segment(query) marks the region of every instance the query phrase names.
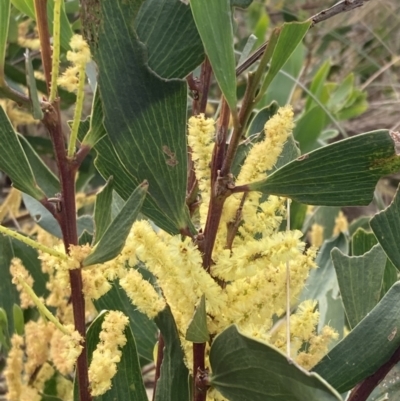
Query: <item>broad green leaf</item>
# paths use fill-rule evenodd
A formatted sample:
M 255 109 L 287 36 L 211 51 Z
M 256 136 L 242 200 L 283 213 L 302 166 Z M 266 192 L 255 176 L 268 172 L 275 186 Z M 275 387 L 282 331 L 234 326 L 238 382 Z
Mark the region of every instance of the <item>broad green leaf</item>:
M 25 153 L 11 124 L 2 107 L 0 107 L 0 141 L 1 145 L 0 160 L 0 170 L 4 171 L 10 178 L 14 187 L 30 195 L 34 198 L 40 200 L 46 197 L 37 184 L 34 177 Z
M 60 192 L 60 184 L 59 180 L 43 161 L 42 159 L 36 152 L 31 145 L 23 135 L 17 134 L 20 143 L 26 156 L 28 161 L 37 183 L 46 195 L 48 197 L 53 197 Z
M 227 102 L 232 113 L 236 112 L 236 104 L 237 100 L 236 93 L 236 78 L 235 65 L 234 44 L 231 7 L 229 0 L 215 0 L 211 1 L 195 0 L 191 0 L 190 3 L 195 23 L 211 65 L 217 82 Z
M 95 239 L 94 244 L 98 243 L 106 231 L 112 220 L 111 215 L 111 210 L 113 187 L 113 177 L 110 177 L 106 184 L 96 196 L 94 211 L 95 231 Z
M 306 153 L 318 147 L 317 141 L 322 131 L 326 124 L 326 115 L 324 111 L 319 106 L 315 106 L 303 114 L 300 119 L 296 121 L 296 125 L 294 129 L 293 134 L 294 138 L 299 142 L 301 151 L 302 153 Z
M 375 236 L 372 232 L 368 232 L 362 228 L 359 228 L 354 234 L 351 239 L 352 245 L 352 256 L 360 256 L 371 250 L 373 246 L 377 244 L 378 242 Z
M 131 195 L 120 212 L 105 230 L 103 235 L 97 244 L 92 253 L 87 256 L 83 262 L 83 266 L 87 266 L 99 263 L 103 263 L 116 257 L 121 252 L 129 233 L 133 223 L 136 219 L 141 207 L 147 192 L 148 184 L 144 181 Z
M 100 9 L 92 9 L 91 13 L 99 13 L 102 17 L 101 23 L 88 25 L 94 30 L 91 34 L 96 45 L 92 46 L 99 71 L 99 85 L 103 106 L 105 127 L 116 154 L 114 170 L 110 175 L 117 177 L 115 170 L 122 166 L 130 180 L 137 186 L 144 180 L 149 181 L 149 197 L 153 202 L 145 202 L 145 212 L 159 227 L 164 223 L 158 219 L 160 212 L 174 222 L 174 234 L 186 229 L 194 230 L 185 201 L 187 172 L 186 121 L 187 92 L 186 83 L 180 80 L 164 81 L 148 70 L 144 49 L 132 28 L 132 20 L 137 12 L 137 3 L 123 0 L 111 1 L 103 0 L 97 5 Z M 115 181 L 116 189 L 123 196 Z M 95 147 L 99 153 L 101 147 Z M 110 158 L 107 153 L 103 158 Z
M 6 52 L 7 46 L 7 42 L 9 26 L 11 8 L 11 4 L 10 0 L 2 0 L 0 3 L 0 83 L 4 77 L 4 63 Z
M 15 333 L 21 336 L 24 334 L 25 325 L 24 322 L 24 317 L 23 312 L 21 308 L 18 304 L 14 304 L 13 307 L 13 315 L 14 327 Z
M 315 75 L 311 83 L 310 91 L 313 95 L 317 97 L 318 100 L 321 100 L 321 95 L 327 78 L 331 67 L 331 62 L 328 58 L 321 66 Z M 309 96 L 307 99 L 305 110 L 308 111 L 315 102 L 312 97 Z
M 381 299 L 398 280 L 398 272 L 396 268 L 391 262 L 389 259 L 387 259 L 384 274 L 381 293 Z
M 119 310 L 129 316 L 129 323 L 136 342 L 138 355 L 142 359 L 147 363 L 153 361 L 153 351 L 157 336 L 157 326 L 147 316 L 138 311 L 136 307 L 131 303 L 124 290 L 119 285 L 117 281 L 111 282 L 112 288 L 107 293 L 97 300 L 93 301 L 95 306 L 98 311 L 105 310 Z
M 281 28 L 278 40 L 273 53 L 268 71 L 262 86 L 261 93 L 264 93 L 272 81 L 288 60 L 296 48 L 303 39 L 311 24 L 310 20 L 303 22 L 298 22 L 284 23 Z
M 396 268 L 400 271 L 400 245 L 399 241 L 400 235 L 400 190 L 398 188 L 395 196 L 390 205 L 384 210 L 373 217 L 370 222 L 370 225 L 378 241 L 381 245 L 388 257 Z
M 186 334 L 186 340 L 195 343 L 204 343 L 209 341 L 209 335 L 207 327 L 206 301 L 204 294 L 203 295 L 198 306 L 197 306 L 192 319 L 188 327 Z
M 347 256 L 337 249 L 333 250 L 331 255 L 336 272 L 341 295 L 350 327 L 353 328 L 376 306 L 380 299 L 383 278 L 386 262 L 386 256 L 380 245 L 376 244 L 370 251 L 361 256 Z
M 342 393 L 351 389 L 358 383 L 372 374 L 389 359 L 400 345 L 400 332 L 398 328 L 400 325 L 400 308 L 395 308 L 392 306 L 400 303 L 400 283 L 396 283 L 369 314 L 339 343 L 312 369 L 320 375 L 335 388 L 338 392 Z
M 95 397 L 96 401 L 113 401 L 117 400 L 132 401 L 148 401 L 142 378 L 140 365 L 139 364 L 136 343 L 129 326 L 124 331 L 127 341 L 122 350 L 121 360 L 117 365 L 117 372 L 112 381 L 112 385 L 111 389 L 101 396 Z M 89 364 L 92 359 L 92 355 L 99 341 L 99 336 L 101 331 L 101 327 L 107 312 L 99 315 L 92 323 L 87 332 L 87 349 Z M 75 379 L 74 397 L 74 401 L 79 401 L 79 397 L 77 389 L 77 382 Z
M 168 306 L 156 316 L 154 320 L 160 330 L 164 340 L 164 344 L 163 361 L 161 367 L 161 373 L 158 381 L 156 390 L 155 401 L 189 401 L 189 372 L 184 362 L 184 356 L 180 341 L 179 334 L 173 316 Z
M 230 326 L 214 339 L 210 352 L 210 361 L 212 373 L 210 380 L 212 385 L 225 397 L 231 401 L 264 401 L 268 400 L 281 401 L 337 401 L 342 399 L 334 389 L 317 374 L 310 373 L 299 367 L 293 362 L 289 362 L 284 354 L 270 345 L 242 335 L 235 326 Z
M 121 198 L 126 200 L 136 187 L 136 179 L 127 170 L 120 160 L 108 136 L 103 136 L 94 147 L 98 154 L 95 163 L 96 167 L 104 178 L 112 176 L 114 177 L 114 186 L 115 190 Z M 164 212 L 157 204 L 155 199 L 150 196 L 147 196 L 143 205 L 142 212 L 144 214 L 156 223 L 161 228 L 170 233 L 176 234 L 178 231 L 177 226 L 173 218 Z
M 372 199 L 375 186 L 380 177 L 399 170 L 400 166 L 400 158 L 396 155 L 395 146 L 398 140 L 386 130 L 380 130 L 355 136 L 316 150 L 301 157 L 277 170 L 266 179 L 249 185 L 249 189 L 272 195 L 286 196 L 304 204 L 339 206 L 368 205 Z
M 147 0 L 140 9 L 137 17 L 135 21 L 135 27 L 140 41 L 146 45 L 148 56 L 148 64 L 150 69 L 163 78 L 184 78 L 196 68 L 204 59 L 204 52 L 203 45 L 194 23 L 192 14 L 189 5 L 179 0 Z

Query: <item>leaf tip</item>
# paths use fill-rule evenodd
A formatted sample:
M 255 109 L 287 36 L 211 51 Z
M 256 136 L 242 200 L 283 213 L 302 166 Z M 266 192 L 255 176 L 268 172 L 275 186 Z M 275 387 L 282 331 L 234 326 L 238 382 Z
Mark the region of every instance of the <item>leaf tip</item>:
M 140 185 L 140 187 L 142 190 L 147 192 L 149 186 L 149 182 L 146 180 L 144 180 Z

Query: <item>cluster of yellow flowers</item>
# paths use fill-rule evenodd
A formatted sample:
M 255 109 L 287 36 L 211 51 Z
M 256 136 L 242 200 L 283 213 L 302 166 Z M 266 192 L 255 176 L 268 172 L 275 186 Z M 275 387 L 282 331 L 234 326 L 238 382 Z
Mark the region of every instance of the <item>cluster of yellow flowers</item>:
M 89 46 L 86 42 L 81 35 L 74 35 L 71 39 L 70 44 L 72 51 L 68 51 L 67 58 L 73 65 L 65 70 L 62 76 L 58 77 L 58 85 L 62 86 L 67 90 L 71 92 L 75 92 L 78 88 L 79 82 L 79 74 L 83 74 L 86 64 L 91 60 L 91 55 Z
M 265 198 L 259 192 L 244 195 L 234 195 L 227 199 L 217 236 L 210 273 L 202 267 L 202 255 L 192 239 L 169 235 L 161 230 L 156 231 L 148 221 L 141 220 L 134 223 L 121 254 L 113 260 L 103 264 L 82 268 L 82 262 L 92 249 L 87 245 L 70 247 L 70 256 L 64 259 L 41 252 L 40 257 L 43 271 L 49 275 L 47 286 L 51 293 L 44 303 L 57 308 L 57 316 L 64 324 L 67 332 L 62 332 L 49 323 L 32 322 L 25 336 L 27 362 L 23 365 L 22 337 L 13 337 L 13 348 L 9 355 L 6 376 L 10 390 L 9 400 L 22 399 L 24 381 L 21 375 L 29 376 L 34 368 L 43 367 L 50 361 L 60 373 L 65 374 L 71 371 L 80 351 L 80 337 L 68 325 L 72 323 L 71 308 L 67 301 L 70 295 L 68 270 L 81 268 L 83 278 L 84 292 L 92 317 L 95 312 L 90 301 L 99 298 L 111 288 L 109 281 L 117 279 L 137 309 L 153 318 L 169 304 L 176 322 L 185 354 L 188 368 L 192 369 L 191 344 L 185 338 L 187 329 L 202 295 L 206 300 L 208 333 L 213 336 L 235 323 L 243 333 L 285 350 L 287 345 L 285 311 L 286 301 L 286 263 L 290 265 L 290 305 L 295 306 L 310 270 L 315 267 L 316 246 L 306 249 L 300 231 L 278 231 L 286 214 L 285 199 L 273 196 Z M 293 110 L 288 106 L 280 109 L 265 125 L 265 138 L 253 146 L 244 163 L 237 180 L 240 185 L 263 179 L 276 163 L 285 143 L 293 128 Z M 319 315 L 314 301 L 305 301 L 297 307 L 296 312 L 290 316 L 290 341 L 292 358 L 307 368 L 311 368 L 327 351 L 328 343 L 338 335 L 329 327 L 324 327 L 321 333 L 316 332 Z M 126 341 L 123 331 L 129 319 L 120 312 L 109 312 L 105 318 L 98 348 L 93 355 L 93 361 L 89 371 L 92 395 L 101 395 L 111 387 L 111 380 L 117 369 L 116 364 L 121 360 L 121 349 Z M 200 224 L 204 224 L 210 197 L 210 164 L 215 122 L 201 115 L 190 118 L 188 135 L 203 204 L 200 208 Z M 33 285 L 18 259 L 13 261 L 13 275 Z M 140 260 L 156 279 L 156 287 L 145 280 L 136 268 Z M 62 253 L 61 243 L 50 241 L 42 231 L 37 238 Z M 34 351 L 32 345 L 33 331 L 42 333 Z M 208 396 L 209 401 L 224 399 L 213 389 Z M 29 301 L 22 285 L 21 298 L 28 307 Z M 235 221 L 237 229 L 229 240 Z M 342 230 L 344 224 L 341 220 L 336 223 Z

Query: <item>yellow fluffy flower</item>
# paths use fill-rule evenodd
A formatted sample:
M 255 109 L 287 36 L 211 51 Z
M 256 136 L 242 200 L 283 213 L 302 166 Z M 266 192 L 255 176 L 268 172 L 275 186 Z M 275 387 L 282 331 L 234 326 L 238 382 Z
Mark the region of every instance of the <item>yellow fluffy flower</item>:
M 129 324 L 129 320 L 121 311 L 109 311 L 105 317 L 102 326 L 102 330 L 100 333 L 100 340 L 95 351 L 93 352 L 92 361 L 89 368 L 89 379 L 91 387 L 91 395 L 96 396 L 102 395 L 111 388 L 111 380 L 117 372 L 117 363 L 120 362 L 122 354 L 121 349 L 126 343 L 126 338 L 124 334 L 125 327 Z
M 144 280 L 141 274 L 136 269 L 130 269 L 124 278 L 120 280 L 120 285 L 125 291 L 132 302 L 136 306 L 140 312 L 145 313 L 149 318 L 153 318 L 165 308 L 166 304 L 163 298 L 159 296 L 153 287 L 148 281 Z
M 189 119 L 188 128 L 188 143 L 191 149 L 195 170 L 197 180 L 202 199 L 202 202 L 200 206 L 200 222 L 202 226 L 204 226 L 209 203 L 211 186 L 211 172 L 210 167 L 214 143 L 215 127 L 215 121 L 210 118 L 206 118 L 203 113 L 197 116 L 193 116 Z

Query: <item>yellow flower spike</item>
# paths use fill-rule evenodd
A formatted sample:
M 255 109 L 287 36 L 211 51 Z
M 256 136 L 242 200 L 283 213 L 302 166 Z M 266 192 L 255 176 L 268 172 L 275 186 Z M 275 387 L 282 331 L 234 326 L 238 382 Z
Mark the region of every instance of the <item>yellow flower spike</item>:
M 293 118 L 293 111 L 291 105 L 279 108 L 278 112 L 265 123 L 265 139 L 261 142 L 255 144 L 251 149 L 241 169 L 237 182 L 240 185 L 260 180 L 266 178 L 266 171 L 272 169 L 282 151 L 284 143 L 294 127 Z
M 84 96 L 84 90 L 86 75 L 85 71 L 86 65 L 91 59 L 90 49 L 89 46 L 82 36 L 76 34 L 71 37 L 70 44 L 72 51 L 67 52 L 67 58 L 73 65 L 64 72 L 62 76 L 58 78 L 57 83 L 72 92 L 77 91 L 77 98 L 74 113 L 67 153 L 68 157 L 72 158 L 75 152 L 76 143 L 80 121 L 82 113 Z
M 200 224 L 204 226 L 209 202 L 211 186 L 211 172 L 210 167 L 214 143 L 215 127 L 215 121 L 210 118 L 206 118 L 203 113 L 197 116 L 193 116 L 189 119 L 188 126 L 188 143 L 192 152 L 192 159 L 194 163 L 196 176 L 198 183 L 202 199 L 199 211 L 200 211 Z
M 55 366 L 60 373 L 66 375 L 72 372 L 77 359 L 81 353 L 83 348 L 81 344 L 82 342 L 82 336 L 75 330 L 72 324 L 65 327 L 66 333 L 56 330 L 51 338 L 50 349 L 50 356 Z
M 119 311 L 109 311 L 106 315 L 102 324 L 102 330 L 99 335 L 100 339 L 95 351 L 93 352 L 92 361 L 89 368 L 89 379 L 91 387 L 91 395 L 98 396 L 103 394 L 110 389 L 112 385 L 111 380 L 115 375 L 117 371 L 117 363 L 120 361 L 122 354 L 121 348 L 125 345 L 127 340 L 124 334 L 125 327 L 129 324 L 129 318 Z
M 125 291 L 132 302 L 136 306 L 140 312 L 144 313 L 151 319 L 157 316 L 166 306 L 164 299 L 159 296 L 153 287 L 148 281 L 144 280 L 141 274 L 136 269 L 130 269 L 124 278 L 119 281 L 121 286 Z
M 53 41 L 52 64 L 52 72 L 51 81 L 49 102 L 52 103 L 56 99 L 57 93 L 57 81 L 59 73 L 60 55 L 60 30 L 61 0 L 54 0 L 53 30 Z
M 22 381 L 21 376 L 23 368 L 23 359 L 24 353 L 23 349 L 24 341 L 23 337 L 13 333 L 11 340 L 11 349 L 8 355 L 7 359 L 6 368 L 4 372 L 4 376 L 6 381 L 8 390 L 7 399 L 10 401 L 19 401 L 22 391 Z
M 69 334 L 68 329 L 60 323 L 58 319 L 48 310 L 42 301 L 35 293 L 33 290 L 27 283 L 23 277 L 20 273 L 16 272 L 13 279 L 13 283 L 17 283 L 22 286 L 24 290 L 29 296 L 36 306 L 41 314 L 41 315 L 45 317 L 56 326 L 59 330 L 65 334 Z

